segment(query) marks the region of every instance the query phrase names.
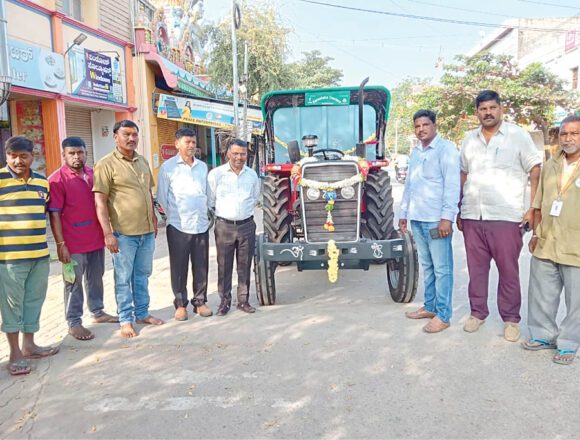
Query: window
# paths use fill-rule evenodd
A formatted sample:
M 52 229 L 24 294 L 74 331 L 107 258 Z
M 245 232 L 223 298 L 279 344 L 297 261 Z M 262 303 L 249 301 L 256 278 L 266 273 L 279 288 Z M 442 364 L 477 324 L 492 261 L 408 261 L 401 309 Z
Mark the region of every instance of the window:
M 81 0 L 62 0 L 62 5 L 63 13 L 73 18 L 78 21 L 82 21 L 81 4 Z
M 570 70 L 572 70 L 572 78 L 571 85 L 573 90 L 577 90 L 578 88 L 578 75 L 579 69 L 580 68 L 576 67 Z

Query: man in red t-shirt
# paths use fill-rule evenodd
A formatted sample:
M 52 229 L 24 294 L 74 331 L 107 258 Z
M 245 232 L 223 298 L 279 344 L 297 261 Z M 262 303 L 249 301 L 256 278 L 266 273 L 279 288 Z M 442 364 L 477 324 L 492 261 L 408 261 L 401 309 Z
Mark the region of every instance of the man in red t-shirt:
M 89 340 L 94 338 L 94 334 L 82 325 L 84 295 L 82 282 L 84 276 L 87 293 L 88 307 L 96 323 L 118 322 L 118 318 L 104 312 L 103 297 L 104 252 L 104 237 L 97 217 L 93 192 L 93 170 L 86 165 L 86 144 L 80 137 L 68 137 L 62 143 L 64 165 L 52 174 L 49 178 L 51 197 L 48 207 L 51 223 L 51 228 L 56 241 L 58 257 L 63 264 L 68 263 L 72 260 L 76 261 L 74 283 L 65 282 L 65 313 L 69 328 L 69 334 L 80 340 Z

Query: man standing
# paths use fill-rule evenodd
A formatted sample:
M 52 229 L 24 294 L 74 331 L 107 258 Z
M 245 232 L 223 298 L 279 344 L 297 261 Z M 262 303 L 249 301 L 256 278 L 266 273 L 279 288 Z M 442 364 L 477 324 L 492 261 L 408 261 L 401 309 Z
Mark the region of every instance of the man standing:
M 502 108 L 499 95 L 490 89 L 480 92 L 475 101 L 476 114 L 482 126 L 466 134 L 461 149 L 461 173 L 462 195 L 458 226 L 463 231 L 467 257 L 471 314 L 464 324 L 464 330 L 471 333 L 477 331 L 489 314 L 487 302 L 488 295 L 490 262 L 494 260 L 499 272 L 499 282 L 497 294 L 498 309 L 504 324 L 504 338 L 512 343 L 520 338 L 519 322 L 520 318 L 521 295 L 518 260 L 522 246 L 522 237 L 527 225 L 533 224 L 533 209 L 525 210 L 525 193 L 529 175 L 531 186 L 531 199 L 535 196 L 540 174 L 541 156 L 528 133 L 514 124 L 502 121 Z
M 405 185 L 401 207 L 399 227 L 402 232 L 406 232 L 410 221 L 424 275 L 424 306 L 413 312 L 406 313 L 407 317 L 413 319 L 431 318 L 423 328 L 426 333 L 437 333 L 449 327 L 452 314 L 453 272 L 452 225 L 458 211 L 460 187 L 460 173 L 459 154 L 454 144 L 437 136 L 436 114 L 429 110 L 419 110 L 413 117 L 415 134 L 421 143 L 411 153 L 408 176 Z
M 69 328 L 69 334 L 80 340 L 89 340 L 94 338 L 94 334 L 82 325 L 84 295 L 83 288 L 83 276 L 85 279 L 88 307 L 96 323 L 118 322 L 118 319 L 104 312 L 103 295 L 104 255 L 104 237 L 97 218 L 94 196 L 92 192 L 93 182 L 93 170 L 86 165 L 86 144 L 80 137 L 68 137 L 62 143 L 64 165 L 52 174 L 49 178 L 51 193 L 48 209 L 50 213 L 51 226 L 56 242 L 59 261 L 64 264 L 70 263 L 72 259 L 76 262 L 74 283 L 64 282 L 65 315 Z
M 252 260 L 255 249 L 255 232 L 256 226 L 252 216 L 260 194 L 260 183 L 255 171 L 245 165 L 247 158 L 247 145 L 245 141 L 236 138 L 229 148 L 227 153 L 228 163 L 214 169 L 209 173 L 208 182 L 209 208 L 215 210 L 216 222 L 215 227 L 218 267 L 218 289 L 221 301 L 216 315 L 223 316 L 229 312 L 231 304 L 232 275 L 234 254 L 236 258 L 238 279 L 237 296 L 238 301 L 237 308 L 247 313 L 254 313 L 256 309 L 249 304 L 249 292 Z
M 559 364 L 571 364 L 575 358 L 580 342 L 580 217 L 577 210 L 580 205 L 580 116 L 569 116 L 563 120 L 560 127 L 559 140 L 562 152 L 548 161 L 543 168 L 539 186 L 533 204 L 535 217 L 534 224 L 534 234 L 529 244 L 530 250 L 533 254 L 531 261 L 528 306 L 528 325 L 532 339 L 522 345 L 529 350 L 558 349 L 552 360 Z M 564 290 L 567 313 L 558 330 L 556 318 L 559 307 L 562 288 Z
M 10 375 L 22 375 L 30 373 L 31 369 L 26 357 L 34 359 L 54 355 L 59 351 L 59 347 L 41 347 L 35 344 L 34 335 L 39 329 L 39 319 L 47 291 L 49 268 L 49 254 L 46 233 L 46 205 L 49 199 L 49 185 L 45 177 L 30 170 L 33 159 L 33 143 L 25 137 L 16 136 L 6 140 L 5 147 L 7 167 L 0 169 L 0 310 L 2 321 L 2 331 L 6 334 L 10 351 L 9 361 L 7 367 Z M 23 333 L 22 349 L 19 342 L 19 333 Z
M 192 303 L 194 312 L 204 317 L 212 316 L 213 312 L 206 304 L 209 249 L 209 226 L 207 196 L 207 178 L 208 172 L 206 164 L 194 157 L 197 143 L 196 134 L 190 129 L 184 128 L 177 131 L 175 135 L 178 154 L 164 163 L 160 168 L 157 192 L 157 199 L 167 214 L 167 238 L 169 253 L 172 290 L 174 294 L 175 319 L 181 322 L 188 319 L 187 309 L 188 299 L 187 290 L 188 262 L 191 261 L 193 280 L 193 296 Z
M 157 219 L 154 212 L 152 194 L 153 179 L 147 160 L 135 151 L 139 140 L 139 133 L 137 125 L 128 119 L 116 123 L 113 128 L 113 133 L 116 147 L 114 151 L 101 159 L 95 166 L 93 191 L 95 195 L 97 214 L 105 239 L 105 245 L 113 255 L 115 293 L 122 336 L 128 338 L 137 336 L 133 323 L 161 325 L 163 321 L 149 314 L 149 301 L 148 279 L 152 271 L 152 264 L 157 228 Z

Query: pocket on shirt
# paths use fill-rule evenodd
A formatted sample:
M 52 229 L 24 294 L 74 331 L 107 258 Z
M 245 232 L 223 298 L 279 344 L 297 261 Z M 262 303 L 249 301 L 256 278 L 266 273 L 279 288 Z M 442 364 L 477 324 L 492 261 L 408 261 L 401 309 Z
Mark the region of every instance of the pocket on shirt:
M 516 155 L 516 151 L 512 148 L 505 148 L 501 147 L 496 150 L 494 163 L 497 168 L 504 169 L 508 169 L 513 167 L 515 160 Z
M 425 161 L 422 165 L 422 170 L 424 178 L 431 181 L 442 181 L 442 175 L 440 167 L 438 161 Z

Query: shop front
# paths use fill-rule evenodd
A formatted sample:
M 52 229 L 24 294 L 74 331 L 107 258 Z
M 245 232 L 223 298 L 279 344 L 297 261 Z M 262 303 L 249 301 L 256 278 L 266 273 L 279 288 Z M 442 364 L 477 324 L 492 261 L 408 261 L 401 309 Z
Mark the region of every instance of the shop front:
M 12 81 L 8 102 L 0 111 L 0 134 L 3 139 L 11 135 L 24 135 L 34 142 L 34 156 L 33 169 L 46 176 L 61 166 L 61 141 L 67 136 L 81 136 L 88 147 L 89 165 L 114 149 L 112 129 L 116 120 L 132 117 L 134 98 L 131 80 L 132 71 L 131 52 L 132 44 L 76 21 L 55 11 L 44 8 L 36 3 L 6 0 L 6 9 L 9 59 Z

